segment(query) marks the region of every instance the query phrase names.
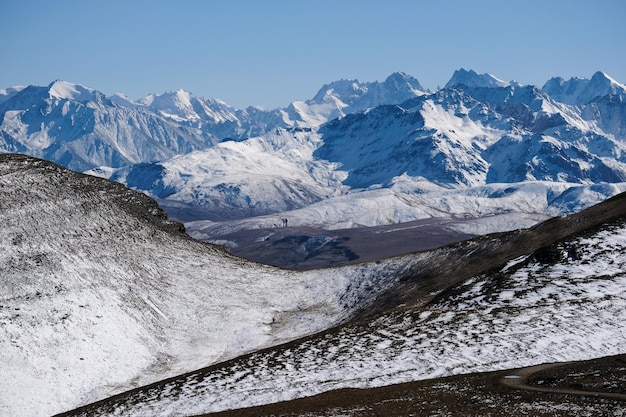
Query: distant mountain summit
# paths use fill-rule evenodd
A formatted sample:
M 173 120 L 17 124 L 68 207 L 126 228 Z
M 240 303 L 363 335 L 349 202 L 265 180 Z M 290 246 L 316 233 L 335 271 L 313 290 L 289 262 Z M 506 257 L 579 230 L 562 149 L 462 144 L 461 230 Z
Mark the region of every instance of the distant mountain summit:
M 508 227 L 527 225 L 527 214 L 542 216 L 566 213 L 604 199 L 626 187 L 626 87 L 600 71 L 589 80 L 552 78 L 543 88 L 503 81 L 492 75 L 459 68 L 442 90 L 430 93 L 414 77 L 397 71 L 382 82 L 341 80 L 325 84 L 313 98 L 270 111 L 256 108 L 236 109 L 219 100 L 203 98 L 181 89 L 160 94 L 153 94 L 136 101 L 119 94 L 110 97 L 85 86 L 57 81 L 46 87 L 13 88 L 0 92 L 0 149 L 5 152 L 23 153 L 55 161 L 71 168 L 111 178 L 160 198 L 162 203 L 188 220 L 238 221 L 256 216 L 272 216 L 287 212 L 301 224 L 322 224 L 330 228 L 388 224 L 437 216 L 483 216 L 510 212 L 521 213 L 522 223 L 511 222 Z M 520 193 L 530 182 L 537 184 L 531 197 Z M 256 226 L 275 223 L 258 218 Z M 428 200 L 417 196 L 439 193 Z
M 312 99 L 305 101 L 296 101 L 285 109 L 290 120 L 296 125 L 318 126 L 333 119 L 386 104 L 398 104 L 408 99 L 425 94 L 427 90 L 413 77 L 403 72 L 396 72 L 388 77 L 384 82 L 360 82 L 356 80 L 340 80 L 324 85 Z
M 320 103 L 326 101 L 328 96 L 332 96 L 344 103 L 346 108 L 350 108 L 351 112 L 361 111 L 367 108 L 374 107 L 383 104 L 400 103 L 408 99 L 424 94 L 427 90 L 421 85 L 417 79 L 405 73 L 397 72 L 392 74 L 383 82 L 372 82 L 362 83 L 357 80 L 341 80 L 323 86 L 314 97 L 307 103 Z
M 82 171 L 98 166 L 119 167 L 143 161 L 160 160 L 209 146 L 217 141 L 214 137 L 198 129 L 172 122 L 160 115 L 141 107 L 122 107 L 106 97 L 103 93 L 83 86 L 62 81 L 56 81 L 45 87 L 29 86 L 17 92 L 0 104 L 0 148 L 5 152 L 23 153 L 57 162 L 75 170 Z
M 615 95 L 623 98 L 626 97 L 626 86 L 618 82 L 602 72 L 598 71 L 593 75 L 591 79 L 577 78 L 571 78 L 567 81 L 560 77 L 555 77 L 551 79 L 543 86 L 543 90 L 553 98 L 558 101 L 571 105 L 584 105 L 608 95 Z
M 179 122 L 187 121 L 185 122 L 203 121 L 216 124 L 224 122 L 233 121 L 237 120 L 235 109 L 229 106 L 221 100 L 200 98 L 184 90 L 180 89 L 178 90 L 169 92 L 162 94 L 151 94 L 141 99 L 139 103 L 151 110 L 166 117 Z
M 50 98 L 57 99 L 65 99 L 80 102 L 99 101 L 104 95 L 92 89 L 79 84 L 74 84 L 61 80 L 56 80 L 47 87 Z
M 24 153 L 58 162 L 70 168 L 81 171 L 100 166 L 117 168 L 135 163 L 152 162 L 197 150 L 206 149 L 224 140 L 241 140 L 262 135 L 275 128 L 316 127 L 333 118 L 383 104 L 397 103 L 424 93 L 417 80 L 403 73 L 395 73 L 384 82 L 362 83 L 344 80 L 324 86 L 313 99 L 306 102 L 295 102 L 285 109 L 263 110 L 252 108 L 238 110 L 218 99 L 205 99 L 181 89 L 160 94 L 152 94 L 136 101 L 120 94 L 107 97 L 99 91 L 80 85 L 58 80 L 45 87 L 15 87 L 0 91 L 0 151 Z
M 462 68 L 455 71 L 452 77 L 445 86 L 445 88 L 452 88 L 457 86 L 476 87 L 485 87 L 489 88 L 498 87 L 506 87 L 512 84 L 501 80 L 490 74 L 479 74 L 472 70 L 466 70 Z

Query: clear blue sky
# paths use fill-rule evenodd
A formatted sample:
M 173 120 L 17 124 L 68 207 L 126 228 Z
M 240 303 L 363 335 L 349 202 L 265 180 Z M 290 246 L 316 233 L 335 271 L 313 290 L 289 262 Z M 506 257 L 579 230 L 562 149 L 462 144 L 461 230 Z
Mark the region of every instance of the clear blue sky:
M 0 0 L 0 88 L 16 85 L 46 85 L 57 79 L 87 85 L 108 95 L 122 91 L 132 98 L 183 88 L 199 96 L 220 98 L 238 109 L 257 104 L 266 108 L 284 107 L 292 101 L 311 99 L 323 84 L 343 78 L 382 82 L 392 72 L 403 71 L 415 76 L 425 87 L 433 89 L 446 83 L 456 69 L 462 68 L 491 73 L 502 79 L 540 85 L 553 76 L 590 78 L 595 71 L 602 70 L 622 83 L 626 83 L 626 0 L 567 1 L 545 0 L 504 1 L 468 0 L 359 0 L 253 0 L 160 1 L 156 0 Z

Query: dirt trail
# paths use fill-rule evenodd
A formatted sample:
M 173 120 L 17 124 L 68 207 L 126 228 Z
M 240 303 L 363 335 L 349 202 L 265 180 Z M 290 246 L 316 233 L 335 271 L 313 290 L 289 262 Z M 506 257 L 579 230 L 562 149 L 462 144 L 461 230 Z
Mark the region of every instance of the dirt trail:
M 591 396 L 626 401 L 626 394 L 595 391 L 587 391 L 568 388 L 550 387 L 533 384 L 529 383 L 533 376 L 539 373 L 550 369 L 554 369 L 572 364 L 574 362 L 563 362 L 559 363 L 543 364 L 514 370 L 499 378 L 498 382 L 503 385 L 513 388 L 540 392 L 587 396 Z

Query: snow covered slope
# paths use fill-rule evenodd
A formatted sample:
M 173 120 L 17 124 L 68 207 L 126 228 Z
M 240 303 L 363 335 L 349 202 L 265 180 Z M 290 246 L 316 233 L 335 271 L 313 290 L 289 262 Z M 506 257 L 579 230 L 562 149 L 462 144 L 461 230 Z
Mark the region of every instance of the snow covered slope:
M 593 75 L 591 79 L 579 78 L 572 78 L 567 81 L 560 77 L 555 77 L 547 81 L 542 89 L 548 94 L 556 100 L 567 104 L 576 105 L 584 105 L 607 95 L 615 95 L 623 98 L 626 97 L 626 86 L 615 80 L 605 73 L 598 71 Z
M 492 76 L 465 71 L 456 73 L 448 87 L 431 94 L 423 94 L 399 104 L 382 105 L 333 120 L 318 127 L 281 129 L 235 144 L 221 144 L 211 149 L 160 162 L 137 182 L 123 170 L 116 173 L 90 171 L 124 182 L 134 188 L 150 193 L 183 217 L 193 235 L 208 237 L 212 230 L 231 228 L 234 220 L 239 226 L 266 227 L 277 224 L 278 218 L 289 218 L 293 225 L 308 225 L 329 229 L 397 223 L 432 217 L 467 217 L 474 218 L 510 213 L 505 225 L 492 221 L 493 229 L 478 228 L 470 233 L 492 232 L 528 226 L 529 219 L 574 212 L 626 189 L 626 143 L 622 127 L 626 118 L 619 115 L 626 107 L 607 97 L 594 103 L 598 111 L 589 116 L 587 107 L 573 106 L 558 102 L 537 87 L 492 81 Z M 146 172 L 148 167 L 143 165 L 129 169 Z M 206 221 L 229 221 L 220 225 L 209 225 Z M 510 222 L 514 212 L 520 221 Z
M 52 163 L 18 155 L 0 155 L 0 349 L 3 364 L 0 368 L 0 415 L 16 417 L 46 416 L 138 386 L 189 371 L 248 352 L 320 331 L 347 319 L 373 295 L 396 282 L 399 272 L 411 267 L 412 259 L 393 260 L 383 263 L 301 273 L 280 270 L 231 256 L 219 247 L 200 243 L 181 233 L 181 225 L 168 220 L 152 199 L 116 183 L 72 172 Z
M 589 80 L 553 78 L 542 88 L 505 82 L 492 75 L 463 69 L 456 71 L 443 89 L 429 93 L 415 78 L 403 73 L 394 73 L 383 82 L 336 81 L 323 86 L 313 99 L 295 102 L 283 109 L 263 110 L 252 107 L 239 111 L 216 99 L 203 99 L 183 90 L 153 94 L 135 102 L 121 95 L 108 98 L 90 88 L 58 81 L 49 86 L 7 90 L 0 101 L 0 149 L 7 152 L 21 152 L 49 159 L 78 170 L 120 181 L 159 199 L 168 211 L 185 222 L 196 235 L 209 233 L 206 224 L 191 223 L 196 220 L 267 224 L 266 219 L 243 221 L 254 216 L 273 216 L 271 224 L 284 217 L 316 227 L 336 229 L 349 226 L 389 224 L 430 217 L 483 216 L 508 213 L 507 227 L 525 227 L 530 219 L 565 213 L 596 203 L 624 189 L 626 178 L 626 105 L 623 85 L 600 71 Z M 510 196 L 522 189 L 537 192 L 512 206 Z M 475 232 L 504 230 L 498 222 L 493 229 L 483 229 L 484 222 Z M 520 222 L 510 222 L 516 212 Z
M 230 141 L 220 143 L 209 149 L 179 156 L 157 164 L 140 164 L 108 173 L 110 179 L 121 182 L 132 188 L 149 191 L 155 197 L 186 204 L 191 207 L 202 207 L 206 213 L 210 210 L 214 219 L 229 219 L 255 216 L 286 211 L 306 206 L 340 193 L 344 176 L 336 170 L 336 165 L 322 160 L 315 160 L 312 155 L 320 140 L 308 129 L 275 129 L 266 135 L 240 142 Z M 100 174 L 95 169 L 89 173 Z
M 218 99 L 204 99 L 181 89 L 160 94 L 151 94 L 135 101 L 119 93 L 109 97 L 91 88 L 58 80 L 45 87 L 16 87 L 0 90 L 0 151 L 24 153 L 54 161 L 72 169 L 82 171 L 101 166 L 116 168 L 132 164 L 165 160 L 173 156 L 207 148 L 223 140 L 241 140 L 264 134 L 276 128 L 310 127 L 319 125 L 338 116 L 383 104 L 400 102 L 423 93 L 419 82 L 406 74 L 397 73 L 390 76 L 385 82 L 361 83 L 354 79 L 328 84 L 312 99 L 305 102 L 295 102 L 285 109 L 262 110 L 250 107 L 242 110 L 235 109 Z
M 25 153 L 57 162 L 73 169 L 81 171 L 101 165 L 117 167 L 139 162 L 166 159 L 177 154 L 205 148 L 214 142 L 215 138 L 197 129 L 173 123 L 153 113 L 140 108 L 127 108 L 116 105 L 101 93 L 83 86 L 57 81 L 46 87 L 29 86 L 16 93 L 0 104 L 0 149 L 5 152 Z
M 69 414 L 84 416 L 186 416 L 289 400 L 344 387 L 372 387 L 449 375 L 515 368 L 543 363 L 586 359 L 623 353 L 626 340 L 626 257 L 626 195 L 622 195 L 569 218 L 555 218 L 530 230 L 483 238 L 431 253 L 432 258 L 424 257 L 416 275 L 405 277 L 390 291 L 386 300 L 359 320 L 322 334 L 259 352 L 129 393 Z M 441 280 L 428 280 L 428 275 L 439 276 Z

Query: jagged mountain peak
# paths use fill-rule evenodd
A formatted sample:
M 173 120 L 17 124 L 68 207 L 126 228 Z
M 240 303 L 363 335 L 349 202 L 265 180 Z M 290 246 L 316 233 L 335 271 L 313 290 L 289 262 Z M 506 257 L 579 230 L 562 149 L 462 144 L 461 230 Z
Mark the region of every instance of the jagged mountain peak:
M 590 79 L 579 77 L 573 77 L 567 80 L 561 77 L 553 77 L 545 83 L 542 89 L 554 99 L 563 103 L 571 105 L 583 105 L 610 94 L 616 94 L 622 96 L 626 96 L 626 86 L 620 83 L 602 71 L 596 71 Z
M 229 120 L 234 120 L 234 110 L 223 101 L 216 99 L 206 99 L 196 96 L 192 93 L 186 90 L 181 88 L 160 94 L 151 94 L 139 100 L 138 103 L 145 106 L 158 113 L 166 117 L 179 121 L 189 121 L 208 120 L 212 122 L 219 122 Z
M 342 79 L 323 85 L 315 96 L 308 102 L 312 102 L 316 103 L 328 100 L 328 96 L 332 96 L 340 98 L 343 101 L 351 101 L 366 93 L 368 89 L 366 84 L 360 82 L 356 79 Z
M 597 83 L 601 83 L 605 85 L 619 85 L 623 87 L 623 85 L 602 71 L 598 71 L 593 74 L 593 75 L 591 79 L 591 84 Z
M 491 88 L 498 87 L 506 87 L 512 84 L 501 80 L 491 74 L 486 73 L 480 74 L 473 70 L 466 70 L 462 68 L 455 71 L 452 77 L 445 86 L 445 88 L 451 88 L 457 86 L 463 85 L 467 87 L 487 87 Z
M 327 101 L 330 94 L 349 106 L 365 102 L 374 103 L 379 100 L 381 104 L 388 104 L 394 102 L 399 102 L 425 93 L 426 89 L 421 85 L 417 79 L 403 72 L 395 72 L 388 76 L 384 82 L 375 81 L 373 82 L 361 82 L 356 79 L 344 79 L 332 82 L 323 86 L 318 92 L 313 99 L 309 100 L 308 103 L 316 103 Z M 359 110 L 367 108 L 367 106 L 360 106 Z
M 425 92 L 427 89 L 422 86 L 418 80 L 414 77 L 404 72 L 395 72 L 386 78 L 383 84 L 389 90 L 418 92 L 421 93 Z
M 609 94 L 626 95 L 626 85 L 620 83 L 605 73 L 601 71 L 597 71 L 592 77 L 589 83 L 589 89 L 599 93 L 599 96 L 604 96 Z
M 89 105 L 50 99 L 47 91 L 53 87 L 61 92 L 79 90 L 75 85 L 59 81 L 48 87 L 28 87 L 0 106 L 0 150 L 27 153 L 59 162 L 74 169 L 85 170 L 101 167 L 118 169 L 129 165 L 150 162 L 166 164 L 174 156 L 211 148 L 221 142 L 229 142 L 222 151 L 211 153 L 219 163 L 208 157 L 187 159 L 185 165 L 202 166 L 192 172 L 195 183 L 155 170 L 136 169 L 131 172 L 152 173 L 157 180 L 163 177 L 172 183 L 150 182 L 146 190 L 162 197 L 161 189 L 176 190 L 176 198 L 191 190 L 188 194 L 212 210 L 217 206 L 222 213 L 235 198 L 248 211 L 237 211 L 219 218 L 234 218 L 244 213 L 267 214 L 282 211 L 343 192 L 337 185 L 355 189 L 392 188 L 400 176 L 411 189 L 437 187 L 470 187 L 506 181 L 536 180 L 588 184 L 597 181 L 621 183 L 626 176 L 622 101 L 611 96 L 582 110 L 552 100 L 546 92 L 533 85 L 517 86 L 471 70 L 459 69 L 450 82 L 472 83 L 484 87 L 444 88 L 434 93 L 420 92 L 418 80 L 403 72 L 392 73 L 382 82 L 364 82 L 346 79 L 327 84 L 320 92 L 323 98 L 297 102 L 286 108 L 269 111 L 251 109 L 236 110 L 217 100 L 200 98 L 183 89 L 148 96 L 141 104 L 118 94 L 111 100 L 117 105 Z M 286 191 L 298 176 L 309 179 L 312 185 L 295 193 Z M 270 186 L 257 195 L 248 191 L 251 176 Z M 620 86 L 602 72 L 593 76 L 597 85 Z M 228 181 L 208 182 L 198 178 L 210 175 L 216 178 L 226 177 Z M 246 146 L 235 152 L 230 141 L 245 142 Z M 287 162 L 294 174 L 285 182 Z M 279 129 L 286 140 L 276 141 Z

